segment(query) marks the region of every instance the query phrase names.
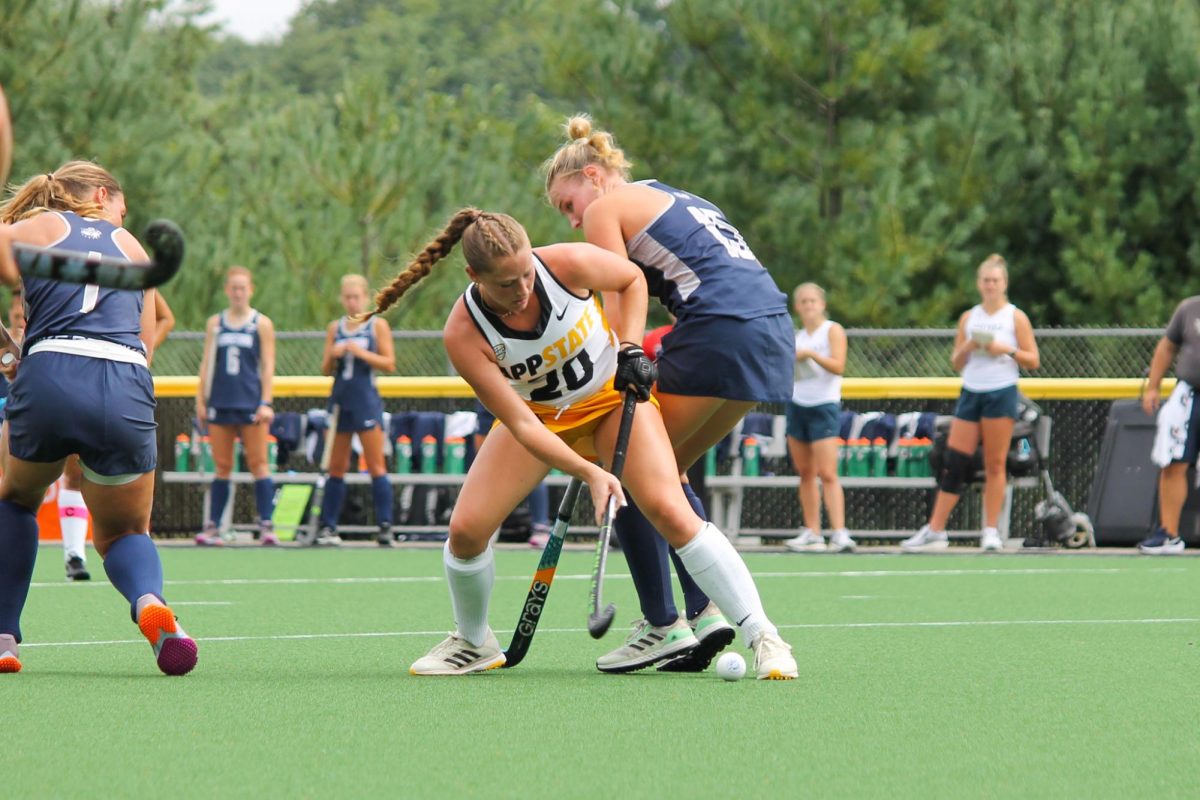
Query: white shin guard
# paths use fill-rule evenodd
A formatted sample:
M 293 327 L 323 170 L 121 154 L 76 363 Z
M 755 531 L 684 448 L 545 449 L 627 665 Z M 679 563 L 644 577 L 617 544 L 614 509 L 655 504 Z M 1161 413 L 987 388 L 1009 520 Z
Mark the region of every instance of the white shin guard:
M 777 633 L 777 629 L 766 616 L 753 578 L 741 557 L 721 531 L 708 522 L 688 544 L 676 552 L 697 584 L 716 604 L 727 617 L 741 628 L 746 645 L 750 646 L 764 632 Z
M 456 558 L 451 552 L 447 541 L 442 554 L 451 596 L 454 616 L 459 634 L 473 645 L 480 646 L 486 641 L 488 628 L 488 606 L 495 579 L 494 553 L 490 546 L 480 555 L 466 560 Z

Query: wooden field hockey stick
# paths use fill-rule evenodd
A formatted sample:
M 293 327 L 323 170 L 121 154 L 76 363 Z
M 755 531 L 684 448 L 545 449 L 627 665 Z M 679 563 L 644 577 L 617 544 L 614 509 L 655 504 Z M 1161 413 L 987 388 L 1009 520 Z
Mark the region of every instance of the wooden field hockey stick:
M 74 284 L 92 284 L 107 288 L 125 290 L 143 290 L 157 287 L 169 281 L 178 271 L 182 263 L 184 252 L 183 234 L 176 224 L 168 220 L 155 220 L 148 225 L 141 239 L 153 254 L 150 262 L 132 262 L 107 256 L 96 256 L 85 253 L 54 248 L 39 248 L 24 244 L 13 245 L 13 252 L 20 273 L 27 278 L 47 279 Z
M 598 536 L 596 560 L 591 582 L 590 597 L 591 610 L 588 619 L 588 631 L 593 638 L 599 639 L 607 632 L 615 616 L 616 606 L 610 603 L 601 610 L 601 594 L 614 518 L 618 507 L 618 497 L 611 495 L 607 504 Z M 626 392 L 622 408 L 622 414 L 609 472 L 619 480 L 623 469 L 637 401 L 636 389 L 630 387 Z
M 310 507 L 310 519 L 308 529 L 308 540 L 305 544 L 315 544 L 320 522 L 320 513 L 331 459 L 333 443 L 336 436 L 340 406 L 335 404 L 332 411 L 327 418 L 327 427 L 322 455 L 319 464 L 320 476 L 315 484 Z
M 536 630 L 557 568 L 565 535 L 577 501 L 583 482 L 577 478 L 571 477 L 558 509 L 556 518 L 541 556 L 519 619 L 508 648 L 504 652 L 507 661 L 501 666 L 505 668 L 515 667 L 522 661 L 527 653 Z

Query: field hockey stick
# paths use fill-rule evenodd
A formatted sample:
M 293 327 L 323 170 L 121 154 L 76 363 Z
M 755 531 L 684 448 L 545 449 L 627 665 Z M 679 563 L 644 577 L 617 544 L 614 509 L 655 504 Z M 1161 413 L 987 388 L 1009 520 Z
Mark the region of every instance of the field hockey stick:
M 107 256 L 93 256 L 86 253 L 54 248 L 39 248 L 24 244 L 14 244 L 13 253 L 20 272 L 26 278 L 47 279 L 76 284 L 92 284 L 107 288 L 125 290 L 140 290 L 154 288 L 167 282 L 177 273 L 182 263 L 184 252 L 183 234 L 176 224 L 168 220 L 155 220 L 148 225 L 141 239 L 153 254 L 150 262 L 131 262 Z
M 588 631 L 593 638 L 599 639 L 607 632 L 615 616 L 616 608 L 611 602 L 601 610 L 601 594 L 614 518 L 618 507 L 618 497 L 611 495 L 607 504 L 598 536 L 597 552 L 590 590 L 590 601 L 591 609 L 588 619 Z M 637 401 L 636 391 L 631 388 L 625 394 L 620 423 L 610 470 L 611 474 L 619 480 L 623 469 Z
M 507 668 L 515 667 L 522 661 L 527 653 L 536 630 L 557 568 L 565 535 L 577 501 L 583 482 L 576 478 L 571 478 L 559 506 L 556 518 L 544 548 L 519 619 L 508 648 L 504 651 L 506 660 L 502 667 Z
M 333 443 L 336 436 L 340 406 L 335 404 L 332 411 L 327 417 L 327 424 L 322 455 L 319 464 L 319 470 L 320 474 L 314 488 L 310 508 L 310 519 L 308 529 L 308 544 L 315 544 L 320 522 L 320 515 L 332 452 Z

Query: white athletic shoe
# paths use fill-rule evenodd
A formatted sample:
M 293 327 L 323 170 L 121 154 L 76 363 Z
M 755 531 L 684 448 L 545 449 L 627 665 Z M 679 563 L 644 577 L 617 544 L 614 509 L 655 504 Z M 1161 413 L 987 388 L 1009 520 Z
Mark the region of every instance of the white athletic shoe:
M 624 645 L 600 657 L 596 662 L 597 670 L 608 673 L 624 673 L 638 670 L 697 647 L 699 643 L 691 627 L 682 618 L 677 618 L 671 625 L 659 627 L 652 626 L 644 619 L 634 622 L 632 631 Z
M 413 675 L 458 675 L 484 671 L 502 667 L 507 660 L 495 636 L 489 627 L 485 642 L 479 646 L 475 646 L 465 639 L 456 631 L 434 647 L 424 656 L 413 663 L 408 671 Z
M 909 552 L 915 552 L 941 550 L 947 549 L 949 545 L 946 532 L 934 532 L 927 523 L 917 533 L 901 542 L 902 549 Z
M 784 546 L 788 549 L 794 552 L 824 552 L 826 548 L 825 540 L 811 529 L 806 527 L 802 527 L 798 536 L 785 541 Z
M 695 617 L 688 621 L 698 642 L 696 647 L 677 656 L 664 660 L 657 668 L 659 672 L 701 672 L 707 669 L 713 658 L 736 638 L 736 631 L 711 599 L 707 606 Z
M 835 553 L 852 552 L 856 549 L 856 543 L 851 537 L 847 528 L 835 529 L 831 534 L 828 549 L 828 550 Z
M 998 551 L 1003 550 L 1003 542 L 996 528 L 985 527 L 982 532 L 980 545 L 982 550 L 987 551 Z
M 798 677 L 798 667 L 790 646 L 776 633 L 763 632 L 753 644 L 755 670 L 759 680 L 790 680 Z

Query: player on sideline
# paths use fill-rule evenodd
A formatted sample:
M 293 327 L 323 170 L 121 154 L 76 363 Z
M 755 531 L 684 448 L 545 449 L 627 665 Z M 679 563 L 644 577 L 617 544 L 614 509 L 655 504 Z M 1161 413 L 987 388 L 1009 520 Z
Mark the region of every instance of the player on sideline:
M 789 452 L 800 479 L 798 491 L 804 522 L 798 536 L 784 542 L 785 547 L 795 552 L 829 551 L 836 552 L 852 551 L 856 546 L 845 526 L 844 493 L 837 474 L 839 420 L 842 376 L 846 365 L 847 339 L 843 326 L 826 318 L 825 289 L 809 281 L 798 286 L 794 292 L 793 303 L 801 324 L 795 335 L 796 362 L 793 395 L 787 409 L 786 435 Z M 832 529 L 828 546 L 820 533 L 822 494 Z
M 962 390 L 954 413 L 938 478 L 938 490 L 928 523 L 900 544 L 903 550 L 912 552 L 947 549 L 946 524 L 966 485 L 974 478 L 973 456 L 982 438 L 985 474 L 984 495 L 984 524 L 980 541 L 982 550 L 1000 550 L 1004 547 L 997 528 L 1005 494 L 1007 462 L 1017 411 L 1019 369 L 1036 370 L 1041 361 L 1032 326 L 1026 314 L 1007 300 L 1008 274 L 1005 258 L 993 253 L 977 268 L 977 287 L 982 301 L 960 316 L 951 362 L 962 375 Z
M 631 166 L 609 132 L 595 131 L 588 116 L 575 116 L 566 123 L 567 140 L 545 164 L 547 200 L 577 228 L 582 228 L 587 241 L 635 262 L 642 269 L 652 294 L 677 318 L 673 330 L 663 338 L 656 393 L 681 475 L 727 434 L 758 402 L 786 403 L 792 396 L 793 334 L 786 298 L 736 229 L 717 206 L 700 197 L 656 181 L 629 182 Z M 618 515 L 616 527 L 638 593 L 645 620 L 637 624 L 626 645 L 599 659 L 600 669 L 657 662 L 662 638 L 678 617 L 671 587 L 667 546 L 635 503 Z M 726 617 L 732 610 L 711 604 L 678 558 L 674 558 L 689 620 L 700 643 L 696 649 L 660 667 L 669 671 L 700 671 L 734 638 Z M 697 515 L 704 516 L 702 503 L 685 482 L 684 490 Z
M 508 215 L 464 209 L 454 215 L 445 229 L 377 296 L 375 314 L 387 309 L 461 241 L 472 285 L 454 305 L 443 332 L 450 361 L 498 420 L 473 462 L 452 515 L 444 560 L 457 630 L 409 668 L 414 675 L 452 675 L 503 666 L 505 656 L 486 619 L 495 570 L 490 538 L 507 514 L 544 478 L 551 466 L 587 482 L 595 509 L 604 509 L 611 494 L 623 492 L 616 478 L 579 454 L 593 451 L 606 459 L 613 453 L 625 386 L 634 386 L 642 400 L 650 399 L 650 386 L 637 382 L 645 356 L 639 345 L 645 322 L 648 290 L 638 270 L 631 262 L 583 242 L 531 248 L 525 229 Z M 764 612 L 752 576 L 725 535 L 695 514 L 681 490 L 657 404 L 642 402 L 634 419 L 623 478 L 626 487 L 679 553 L 697 582 L 738 620 L 755 659 L 759 679 L 793 679 L 798 672 L 792 653 Z M 621 322 L 613 334 L 595 292 L 607 292 Z M 691 631 L 677 618 L 686 635 L 674 641 L 690 648 Z
M 28 278 L 24 285 L 27 325 L 18 369 L 7 406 L 8 450 L 5 473 L 0 481 L 0 672 L 19 672 L 20 618 L 30 585 L 39 540 L 35 513 L 49 485 L 57 479 L 69 454 L 79 454 L 83 470 L 83 493 L 93 511 L 95 544 L 111 582 L 129 601 L 133 618 L 152 645 L 159 668 L 169 675 L 189 673 L 197 661 L 197 644 L 183 631 L 163 598 L 163 575 L 158 553 L 148 533 L 153 495 L 156 454 L 153 383 L 147 365 L 154 334 L 154 308 L 144 292 L 121 291 Z M 0 251 L 7 255 L 12 241 L 140 261 L 149 258 L 137 240 L 121 226 L 126 211 L 122 188 L 109 173 L 91 162 L 74 161 L 26 181 L 0 209 Z M 0 265 L 0 276 L 12 286 L 18 278 L 6 265 Z
M 395 542 L 391 530 L 393 503 L 392 487 L 388 480 L 384 452 L 383 403 L 375 383 L 375 371 L 392 372 L 396 369 L 394 347 L 390 325 L 381 317 L 374 317 L 364 322 L 356 321 L 367 307 L 369 287 L 365 276 L 348 273 L 341 278 L 340 300 L 347 314 L 328 326 L 321 368 L 322 374 L 334 376 L 334 383 L 328 405 L 331 425 L 336 425 L 315 545 L 336 545 L 342 543 L 336 532 L 346 493 L 344 478 L 352 455 L 351 446 L 353 435 L 358 434 L 370 478 L 379 546 L 390 547 Z
M 208 427 L 214 464 L 214 479 L 211 486 L 209 516 L 195 542 L 202 546 L 219 546 L 225 543 L 219 529 L 230 492 L 230 476 L 234 468 L 234 441 L 241 438 L 248 467 L 255 479 L 254 488 L 261 545 L 276 545 L 279 541 L 273 530 L 274 487 L 267 459 L 267 437 L 273 417 L 272 386 L 275 362 L 275 330 L 272 321 L 249 305 L 254 290 L 250 270 L 234 265 L 227 273 L 224 287 L 230 308 L 209 318 L 200 370 L 201 388 L 196 397 L 196 418 Z

